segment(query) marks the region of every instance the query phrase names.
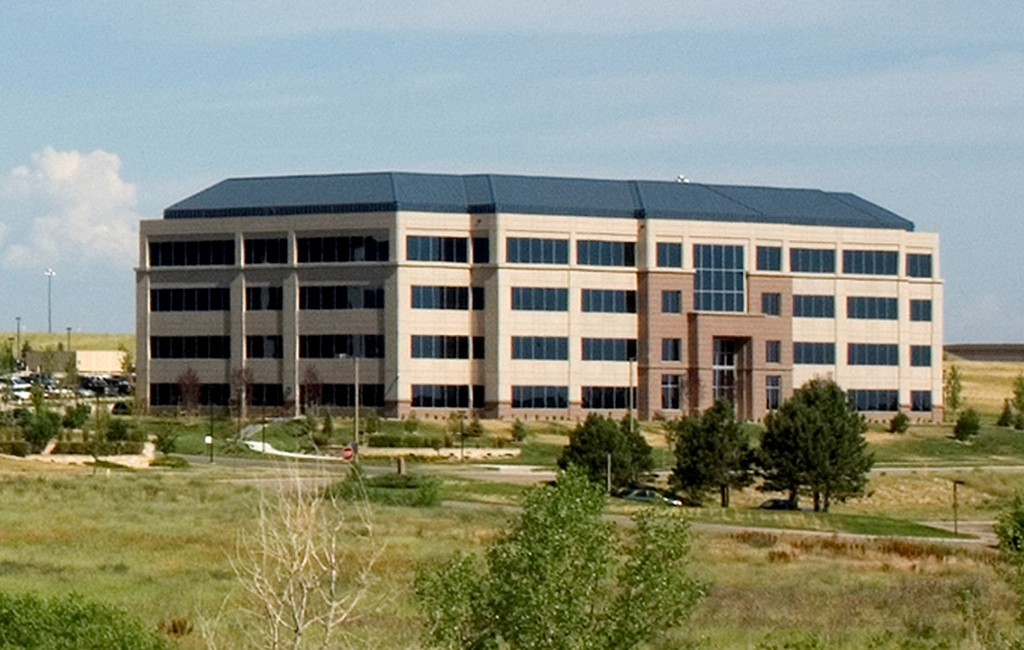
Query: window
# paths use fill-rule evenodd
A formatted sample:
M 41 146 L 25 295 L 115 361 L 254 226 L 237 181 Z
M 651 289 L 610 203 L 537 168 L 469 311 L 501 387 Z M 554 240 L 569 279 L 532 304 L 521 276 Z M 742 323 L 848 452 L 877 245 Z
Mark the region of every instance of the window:
M 835 249 L 816 249 L 794 248 L 790 250 L 790 271 L 794 273 L 835 273 Z
M 794 342 L 793 347 L 793 363 L 804 365 L 835 365 L 835 343 L 813 342 Z
M 245 238 L 244 243 L 244 260 L 247 265 L 270 264 L 288 264 L 288 240 L 284 238 L 252 239 Z
M 681 379 L 680 375 L 662 375 L 661 390 L 661 408 L 668 410 L 676 410 L 680 409 L 681 401 Z
M 766 363 L 771 363 L 776 364 L 781 363 L 781 341 L 775 340 L 770 340 L 765 342 L 765 359 Z
M 328 383 L 319 385 L 320 390 L 319 403 L 341 407 L 351 407 L 355 405 L 355 396 L 354 383 L 343 384 Z M 359 383 L 359 405 L 374 408 L 380 408 L 384 406 L 384 384 L 369 384 Z
M 847 300 L 847 318 L 854 319 L 898 320 L 898 298 L 874 297 L 863 297 L 849 296 Z
M 628 361 L 636 358 L 636 339 L 608 338 L 582 338 L 582 360 L 587 361 Z
M 278 335 L 272 335 L 268 336 L 246 336 L 246 357 L 250 359 L 279 359 L 283 358 L 283 337 Z
M 512 399 L 511 408 L 516 409 L 563 409 L 568 408 L 568 386 L 522 386 L 512 385 Z
M 736 340 L 720 338 L 714 338 L 713 343 L 712 382 L 712 395 L 714 400 L 724 400 L 735 404 L 737 382 L 736 361 L 739 346 Z
M 181 396 L 180 384 L 175 383 L 151 383 L 150 388 L 150 406 L 171 406 L 180 404 Z M 208 405 L 223 406 L 228 405 L 230 398 L 230 388 L 228 384 L 201 384 L 199 388 L 199 404 L 204 406 Z
M 589 240 L 578 240 L 577 245 L 577 264 L 596 266 L 635 266 L 635 242 L 616 242 Z
M 743 246 L 694 244 L 693 254 L 696 273 L 694 280 L 694 308 L 699 311 L 728 312 L 745 312 L 745 293 L 744 250 Z
M 360 262 L 389 261 L 389 243 L 386 237 L 362 236 L 332 236 L 330 237 L 301 237 L 297 239 L 297 259 L 300 264 L 309 263 L 337 263 Z
M 782 377 L 777 375 L 769 375 L 765 377 L 766 401 L 766 408 L 769 410 L 776 410 L 781 406 Z
M 467 237 L 441 237 L 413 236 L 409 235 L 407 239 L 407 260 L 411 261 L 468 263 Z
M 246 311 L 280 311 L 283 307 L 283 291 L 282 287 L 264 286 L 265 287 L 253 286 L 248 286 L 246 289 Z
M 155 312 L 230 311 L 230 289 L 225 287 L 215 287 L 213 288 L 173 288 L 151 289 L 150 294 L 150 311 Z
M 675 338 L 662 339 L 662 361 L 681 361 L 681 339 Z
M 893 412 L 898 410 L 898 391 L 890 389 L 853 389 L 846 392 L 856 411 L 884 411 Z
M 568 239 L 511 238 L 506 239 L 506 261 L 510 263 L 539 264 L 568 264 Z
M 314 358 L 331 359 L 344 355 L 349 357 L 374 358 L 383 358 L 385 354 L 384 336 L 373 334 L 330 334 L 326 335 L 300 335 L 299 340 L 299 358 Z
M 512 359 L 551 360 L 568 360 L 568 337 L 513 336 L 512 341 Z
M 906 254 L 906 276 L 918 278 L 932 278 L 932 254 Z
M 911 321 L 926 322 L 930 322 L 932 319 L 932 300 L 910 300 L 910 317 Z
M 528 311 L 553 311 L 564 312 L 568 311 L 568 290 L 563 288 L 516 287 L 512 287 L 512 309 Z
M 762 293 L 762 313 L 766 315 L 777 316 L 781 314 L 781 294 L 777 293 Z
M 301 286 L 299 292 L 299 310 L 342 310 L 365 309 L 384 309 L 384 287 L 371 287 L 336 285 L 330 286 Z
M 451 408 L 464 409 L 470 407 L 470 385 L 445 385 L 423 384 L 414 384 L 411 386 L 412 392 L 412 406 L 422 408 Z M 478 392 L 477 387 L 474 385 L 474 394 Z M 474 402 L 479 401 L 474 398 Z
M 150 353 L 152 358 L 157 359 L 229 359 L 231 356 L 229 336 L 152 336 L 150 340 Z
M 910 347 L 911 355 L 911 366 L 916 367 L 930 367 L 932 364 L 932 351 L 931 346 L 924 346 L 914 345 Z
M 235 243 L 233 239 L 224 240 L 149 242 L 149 262 L 151 267 L 172 266 L 233 266 L 235 262 Z
M 793 295 L 793 318 L 834 318 L 835 312 L 835 303 L 834 296 L 828 295 Z
M 474 237 L 472 240 L 472 256 L 474 264 L 484 264 L 490 262 L 490 253 L 489 238 L 485 237 Z
M 470 310 L 470 287 L 421 286 L 412 286 L 412 309 Z M 482 309 L 482 304 L 478 307 L 478 302 L 474 300 L 473 309 Z
M 582 312 L 621 313 L 636 313 L 636 292 L 631 290 L 582 289 Z
M 847 274 L 876 275 L 890 275 L 894 276 L 898 274 L 898 253 L 894 251 L 852 250 L 843 250 L 843 272 Z
M 932 393 L 929 391 L 922 391 L 912 390 L 910 392 L 911 404 L 911 412 L 930 412 L 932 409 Z
M 253 383 L 248 386 L 248 393 L 250 401 L 253 406 L 282 406 L 284 403 L 284 392 L 283 387 L 279 384 L 275 384 Z
M 628 387 L 608 386 L 583 386 L 581 390 L 582 408 L 587 409 L 629 409 L 635 402 L 630 399 L 632 393 Z
M 898 346 L 894 344 L 862 343 L 848 343 L 848 365 L 885 366 L 899 366 L 898 355 Z
M 412 350 L 412 358 L 425 359 L 469 359 L 471 353 L 470 344 L 471 340 L 469 336 L 447 335 L 413 335 L 411 340 Z M 483 358 L 484 347 L 483 342 L 483 337 L 472 337 L 472 358 L 477 359 Z
M 682 313 L 682 304 L 681 291 L 675 290 L 666 290 L 662 292 L 662 313 Z
M 656 250 L 657 252 L 657 266 L 665 268 L 682 268 L 682 246 L 680 243 L 658 242 Z
M 756 268 L 760 271 L 782 271 L 782 251 L 781 247 L 758 246 L 756 250 L 757 255 Z

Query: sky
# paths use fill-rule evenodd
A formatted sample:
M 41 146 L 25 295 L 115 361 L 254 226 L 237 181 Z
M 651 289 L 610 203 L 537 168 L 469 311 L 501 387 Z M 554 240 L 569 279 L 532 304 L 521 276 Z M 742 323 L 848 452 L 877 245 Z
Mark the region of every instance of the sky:
M 816 188 L 857 194 L 941 235 L 946 342 L 1024 342 L 1024 226 L 1024 14 L 1018 0 L 875 1 L 565 0 L 374 0 L 46 0 L 5 0 L 0 6 L 0 330 L 47 331 L 47 282 L 51 283 L 53 332 L 133 332 L 139 220 L 160 218 L 164 208 L 227 177 L 371 171 L 519 174 L 667 180 L 683 175 L 696 182 Z

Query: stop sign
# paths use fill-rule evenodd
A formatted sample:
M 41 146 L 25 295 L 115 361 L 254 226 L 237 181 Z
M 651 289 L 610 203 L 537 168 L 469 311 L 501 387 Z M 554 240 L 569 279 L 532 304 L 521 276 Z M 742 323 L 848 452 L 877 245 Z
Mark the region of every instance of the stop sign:
M 342 451 L 342 459 L 346 461 L 351 461 L 354 457 L 354 449 L 350 446 L 345 446 Z

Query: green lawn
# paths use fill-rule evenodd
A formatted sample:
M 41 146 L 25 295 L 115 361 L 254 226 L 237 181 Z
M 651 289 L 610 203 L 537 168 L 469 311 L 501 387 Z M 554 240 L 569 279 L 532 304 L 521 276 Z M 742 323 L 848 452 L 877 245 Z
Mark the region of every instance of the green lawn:
M 905 434 L 874 435 L 870 448 L 878 465 L 927 466 L 941 466 L 1024 465 L 1024 432 L 1008 428 L 997 427 L 990 423 L 985 423 L 977 437 L 967 442 L 961 442 L 952 438 L 952 425 L 915 425 Z

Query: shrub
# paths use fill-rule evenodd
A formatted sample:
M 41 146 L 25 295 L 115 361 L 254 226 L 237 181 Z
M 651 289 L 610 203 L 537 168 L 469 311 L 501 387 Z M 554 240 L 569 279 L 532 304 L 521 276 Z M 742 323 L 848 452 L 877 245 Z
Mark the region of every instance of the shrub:
M 170 650 L 170 644 L 124 610 L 107 604 L 87 600 L 76 594 L 46 598 L 29 594 L 15 595 L 0 593 L 0 647 L 30 650 L 68 649 L 87 650 Z
M 164 467 L 178 469 L 188 468 L 191 464 L 186 459 L 180 456 L 168 455 L 164 455 L 154 458 L 150 463 L 150 467 Z
M 365 494 L 366 499 L 372 503 L 384 505 L 414 507 L 431 507 L 441 504 L 441 482 L 437 477 L 429 476 L 389 474 L 366 479 L 361 470 L 354 468 L 352 472 L 345 480 L 330 487 L 328 492 L 331 496 L 348 500 L 362 499 Z
M 79 405 L 67 406 L 62 421 L 62 426 L 69 429 L 80 429 L 88 420 L 92 410 L 88 404 L 77 404 Z
M 21 440 L 17 441 L 8 441 L 0 442 L 0 454 L 12 455 L 13 456 L 24 457 L 31 453 L 31 448 L 28 442 Z
M 419 426 L 419 421 L 414 414 L 410 414 L 403 422 L 402 425 L 403 431 L 410 433 L 414 433 L 418 430 Z
M 512 437 L 515 442 L 523 442 L 527 437 L 528 433 L 526 427 L 522 421 L 517 419 L 513 422 L 512 429 Z
M 157 432 L 156 437 L 156 450 L 163 454 L 169 454 L 175 451 L 178 433 L 168 428 L 166 428 Z
M 108 423 L 106 429 L 106 439 L 113 442 L 120 441 L 125 441 L 130 439 L 130 432 L 128 423 L 121 419 L 111 419 Z
M 910 422 L 909 417 L 901 411 L 894 416 L 890 422 L 888 431 L 891 433 L 896 433 L 900 434 L 908 432 Z
M 450 438 L 440 435 L 402 434 L 375 434 L 369 438 L 369 446 L 381 448 L 428 447 L 435 449 L 451 446 Z
M 1008 399 L 1004 401 L 1004 407 L 996 423 L 1000 427 L 1011 427 L 1014 423 L 1014 415 Z
M 375 413 L 371 413 L 363 419 L 362 427 L 365 432 L 371 434 L 381 432 L 381 418 Z
M 977 411 L 972 408 L 968 408 L 961 413 L 956 422 L 953 433 L 954 438 L 959 441 L 966 441 L 976 436 L 980 431 L 981 422 L 980 421 L 980 416 Z

